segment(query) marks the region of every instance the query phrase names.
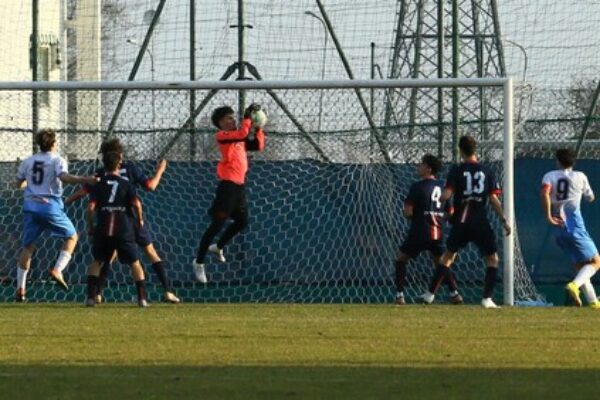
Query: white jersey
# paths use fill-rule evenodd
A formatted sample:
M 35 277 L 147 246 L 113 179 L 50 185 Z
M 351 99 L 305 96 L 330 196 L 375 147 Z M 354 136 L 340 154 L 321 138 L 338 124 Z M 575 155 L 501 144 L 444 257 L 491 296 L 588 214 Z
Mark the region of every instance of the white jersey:
M 550 196 L 553 215 L 559 216 L 565 221 L 575 218 L 581 218 L 580 206 L 582 195 L 588 199 L 592 199 L 594 195 L 586 175 L 579 171 L 574 171 L 570 169 L 555 170 L 547 173 L 543 178 L 542 185 L 550 189 Z
M 27 180 L 27 186 L 25 190 L 25 199 L 38 198 L 61 198 L 63 193 L 63 185 L 59 178 L 63 174 L 68 172 L 67 161 L 55 152 L 39 152 L 22 161 L 17 172 L 17 180 Z

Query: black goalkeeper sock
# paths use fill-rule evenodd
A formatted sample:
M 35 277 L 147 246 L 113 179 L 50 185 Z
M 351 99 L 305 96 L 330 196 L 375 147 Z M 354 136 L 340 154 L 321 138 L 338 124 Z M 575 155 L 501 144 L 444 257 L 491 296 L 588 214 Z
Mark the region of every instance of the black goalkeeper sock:
M 447 275 L 448 269 L 447 267 L 441 264 L 437 264 L 435 272 L 430 284 L 429 288 L 429 292 L 433 294 L 435 294 L 439 288 L 439 287 Z
M 145 300 L 146 298 L 145 281 L 143 278 L 142 280 L 136 281 L 135 282 L 136 289 L 138 298 L 138 300 Z
M 398 293 L 402 293 L 404 290 L 405 282 L 406 278 L 407 266 L 406 262 L 402 261 L 396 261 L 395 274 L 395 281 L 396 289 Z
M 88 275 L 87 278 L 87 298 L 90 299 L 94 300 L 97 293 L 98 276 Z
M 483 298 L 488 298 L 492 297 L 493 293 L 497 275 L 497 268 L 493 267 L 487 267 L 485 277 L 485 281 L 483 294 Z
M 172 291 L 171 285 L 166 273 L 164 266 L 164 262 L 163 261 L 159 261 L 159 262 L 154 263 L 153 262 L 152 267 L 165 291 Z

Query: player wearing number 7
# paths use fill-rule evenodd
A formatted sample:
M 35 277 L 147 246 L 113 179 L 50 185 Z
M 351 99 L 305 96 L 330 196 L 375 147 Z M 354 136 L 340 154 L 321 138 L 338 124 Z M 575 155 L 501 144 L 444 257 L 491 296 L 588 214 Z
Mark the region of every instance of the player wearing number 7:
M 476 153 L 477 144 L 474 138 L 470 136 L 462 136 L 459 141 L 459 147 L 463 163 L 452 167 L 447 177 L 447 181 L 442 196 L 442 201 L 446 201 L 453 196 L 455 211 L 451 220 L 452 227 L 446 243 L 446 249 L 437 268 L 428 291 L 423 296 L 423 302 L 432 303 L 436 292 L 446 276 L 460 249 L 464 248 L 468 243 L 473 242 L 478 248 L 487 265 L 482 299 L 481 304 L 484 308 L 499 308 L 492 299 L 493 290 L 495 285 L 499 260 L 495 235 L 490 225 L 487 215 L 486 204 L 488 199 L 494 211 L 502 221 L 505 232 L 507 236 L 511 234 L 511 228 L 504 217 L 502 207 L 498 197 L 501 192 L 499 187 L 491 170 L 485 166 L 479 163 Z
M 579 271 L 575 279 L 566 286 L 567 291 L 578 307 L 582 305 L 578 292 L 581 287 L 591 308 L 600 309 L 600 303 L 597 299 L 595 291 L 590 279 L 600 267 L 600 257 L 597 249 L 586 228 L 580 209 L 581 198 L 583 197 L 590 202 L 594 201 L 594 194 L 584 173 L 572 170 L 575 163 L 575 155 L 572 150 L 564 149 L 558 149 L 555 154 L 559 169 L 546 173 L 543 178 L 541 194 L 542 206 L 546 219 L 553 228 L 553 232 L 557 244 L 568 254 L 575 266 Z
M 41 151 L 25 159 L 19 166 L 16 185 L 19 189 L 25 188 L 23 210 L 24 228 L 22 240 L 23 247 L 19 259 L 17 271 L 17 281 L 16 302 L 22 302 L 26 300 L 26 278 L 29 271 L 36 240 L 46 229 L 53 235 L 64 239 L 62 250 L 54 267 L 49 270 L 50 277 L 60 285 L 65 291 L 69 288 L 63 278 L 62 272 L 66 267 L 77 244 L 78 236 L 72 223 L 65 213 L 62 199 L 63 183 L 72 184 L 88 184 L 93 185 L 97 182 L 95 177 L 82 177 L 69 174 L 67 162 L 56 151 L 56 136 L 54 131 L 50 129 L 45 129 L 37 133 L 35 140 Z

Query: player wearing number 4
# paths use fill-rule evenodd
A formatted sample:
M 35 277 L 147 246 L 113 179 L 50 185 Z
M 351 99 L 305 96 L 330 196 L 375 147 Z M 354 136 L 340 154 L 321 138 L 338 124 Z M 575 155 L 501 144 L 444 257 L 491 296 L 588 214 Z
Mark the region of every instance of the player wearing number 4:
M 52 235 L 65 239 L 64 243 L 58 259 L 53 269 L 49 269 L 50 277 L 60 285 L 64 290 L 69 290 L 62 273 L 70 260 L 78 240 L 78 236 L 72 223 L 65 213 L 62 198 L 63 189 L 62 184 L 96 184 L 96 177 L 80 177 L 69 174 L 66 160 L 59 156 L 56 151 L 56 136 L 54 130 L 46 129 L 40 131 L 36 136 L 36 143 L 41 151 L 24 160 L 19 166 L 16 185 L 18 189 L 25 188 L 24 197 L 23 213 L 24 217 L 23 246 L 20 256 L 17 271 L 17 281 L 16 302 L 22 302 L 26 300 L 26 279 L 35 247 L 34 242 L 47 229 Z
M 411 219 L 411 225 L 408 234 L 400 248 L 396 262 L 395 282 L 397 291 L 395 303 L 399 305 L 405 305 L 404 291 L 408 261 L 417 257 L 422 251 L 429 251 L 434 260 L 434 265 L 437 265 L 444 250 L 443 243 L 443 226 L 446 213 L 451 214 L 450 202 L 443 203 L 441 200 L 443 183 L 435 177 L 441 168 L 441 160 L 430 154 L 426 154 L 417 168 L 417 173 L 421 180 L 413 184 L 405 201 L 404 210 L 404 217 Z M 446 279 L 450 293 L 452 303 L 459 304 L 463 302 L 462 296 L 458 292 L 456 281 L 453 272 L 449 270 Z
M 246 227 L 248 218 L 245 193 L 245 184 L 248 167 L 248 151 L 260 151 L 264 149 L 265 138 L 262 127 L 252 121 L 253 114 L 261 110 L 259 105 L 252 104 L 245 111 L 239 130 L 233 109 L 228 106 L 220 107 L 214 110 L 211 117 L 212 123 L 219 129 L 216 135 L 216 139 L 221 155 L 217 168 L 217 174 L 219 181 L 215 197 L 209 212 L 211 223 L 203 235 L 199 245 L 196 257 L 193 263 L 196 278 L 203 283 L 207 282 L 204 263 L 205 257 L 208 251 L 214 253 L 220 262 L 225 262 L 223 248 L 232 238 Z M 210 244 L 222 229 L 229 218 L 234 220 L 226 229 L 216 244 Z M 252 131 L 254 131 L 254 137 L 250 138 Z
M 503 227 L 507 236 L 511 234 L 511 228 L 504 217 L 502 207 L 498 197 L 501 192 L 493 174 L 489 169 L 479 163 L 476 153 L 477 144 L 474 138 L 470 136 L 462 136 L 458 142 L 463 163 L 452 167 L 448 175 L 446 185 L 442 195 L 442 201 L 446 201 L 453 196 L 455 211 L 451 220 L 453 225 L 446 243 L 447 248 L 438 265 L 428 291 L 422 296 L 424 303 L 432 303 L 436 292 L 446 276 L 460 249 L 465 247 L 469 242 L 474 242 L 478 248 L 487 265 L 483 294 L 481 305 L 485 308 L 499 308 L 492 299 L 497 273 L 497 268 L 499 262 L 495 235 L 487 218 L 486 205 L 488 198 L 494 211 L 503 222 Z
M 569 256 L 579 272 L 574 280 L 568 284 L 566 288 L 578 307 L 582 305 L 579 293 L 581 287 L 591 308 L 600 309 L 600 303 L 597 298 L 594 288 L 590 281 L 592 277 L 600 267 L 600 257 L 597 249 L 586 229 L 580 208 L 582 196 L 590 202 L 594 201 L 594 194 L 584 173 L 572 170 L 575 163 L 575 155 L 573 151 L 566 149 L 558 149 L 556 153 L 557 164 L 559 169 L 549 172 L 543 177 L 541 195 L 543 210 L 547 221 L 553 228 L 553 233 L 557 243 Z

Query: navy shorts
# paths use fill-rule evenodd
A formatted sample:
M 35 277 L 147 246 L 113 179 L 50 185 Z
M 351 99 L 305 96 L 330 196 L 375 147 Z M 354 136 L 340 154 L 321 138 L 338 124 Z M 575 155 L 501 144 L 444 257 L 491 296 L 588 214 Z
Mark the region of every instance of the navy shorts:
M 146 223 L 144 223 L 144 227 L 140 228 L 136 221 L 134 224 L 135 234 L 135 241 L 137 245 L 143 248 L 151 244 L 152 244 L 153 240 L 151 232 L 148 227 Z
M 94 237 L 92 252 L 94 259 L 107 263 L 111 261 L 114 251 L 117 251 L 119 262 L 123 264 L 131 264 L 135 261 L 139 260 L 139 257 L 135 240 L 133 238 L 111 237 L 101 236 L 99 237 Z
M 466 224 L 458 223 L 452 226 L 451 230 L 446 243 L 446 246 L 449 252 L 455 253 L 468 245 L 468 243 L 473 242 L 479 250 L 482 256 L 489 256 L 497 252 L 496 236 L 494 232 L 487 221 L 481 221 L 477 223 L 470 223 Z
M 424 239 L 415 236 L 409 235 L 404 241 L 401 246 L 400 249 L 401 252 L 411 258 L 417 257 L 420 253 L 424 251 L 428 251 L 435 257 L 440 257 L 444 252 L 444 246 L 442 240 L 438 240 Z

